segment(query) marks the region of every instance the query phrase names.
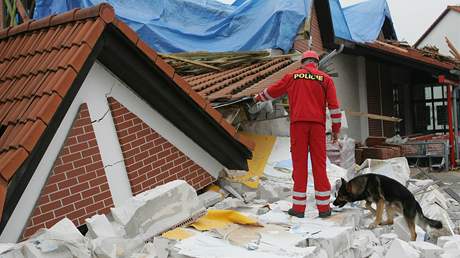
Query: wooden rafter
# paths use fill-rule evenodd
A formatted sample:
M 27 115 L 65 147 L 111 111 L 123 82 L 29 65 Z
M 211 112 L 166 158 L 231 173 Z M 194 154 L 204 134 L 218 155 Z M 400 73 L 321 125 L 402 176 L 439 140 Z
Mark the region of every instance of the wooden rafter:
M 5 20 L 4 12 L 5 14 L 4 2 L 3 0 L 0 0 L 0 29 L 4 28 L 4 18 Z
M 16 4 L 16 7 L 23 21 L 28 21 L 29 19 L 29 18 L 24 7 L 23 3 L 19 0 L 15 0 Z
M 448 38 L 449 37 L 445 37 L 446 42 L 449 48 L 450 48 L 450 52 L 456 59 L 460 60 L 460 54 L 453 44 Z

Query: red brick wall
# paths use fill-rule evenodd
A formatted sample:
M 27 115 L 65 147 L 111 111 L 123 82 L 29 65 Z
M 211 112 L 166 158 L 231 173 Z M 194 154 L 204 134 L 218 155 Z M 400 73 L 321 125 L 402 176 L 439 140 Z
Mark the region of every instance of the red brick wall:
M 110 207 L 114 207 L 106 176 L 103 167 L 100 154 L 86 104 L 82 104 L 64 145 L 58 157 L 55 162 L 54 166 L 34 210 L 27 227 L 23 233 L 24 238 L 28 237 L 40 228 L 49 228 L 64 217 L 71 219 L 78 226 L 84 224 L 84 219 L 92 216 L 97 213 L 101 214 L 108 213 Z
M 195 163 L 183 153 L 152 129 L 134 114 L 113 98 L 108 98 L 109 103 L 120 143 L 132 191 L 134 195 L 170 181 L 178 179 L 186 180 L 190 184 L 197 190 L 210 184 L 215 180 L 204 169 Z

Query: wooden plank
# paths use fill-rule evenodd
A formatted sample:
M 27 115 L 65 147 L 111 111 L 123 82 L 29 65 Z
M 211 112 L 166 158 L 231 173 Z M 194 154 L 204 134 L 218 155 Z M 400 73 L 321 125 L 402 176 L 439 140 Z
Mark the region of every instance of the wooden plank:
M 345 110 L 346 114 L 352 116 L 362 116 L 367 117 L 370 119 L 387 121 L 394 122 L 400 122 L 403 120 L 400 118 L 387 116 L 381 115 L 373 114 L 362 112 L 357 112 L 349 110 Z
M 4 17 L 5 10 L 4 1 L 2 0 L 0 0 L 0 29 L 4 29 L 2 28 L 6 27 L 4 23 L 5 15 Z
M 179 57 L 172 55 L 164 54 L 160 54 L 161 57 L 164 58 L 176 60 L 181 61 L 187 63 L 193 64 L 197 66 L 203 67 L 216 71 L 220 71 L 223 69 L 213 66 L 197 61 L 190 60 L 185 58 Z
M 19 13 L 23 21 L 24 22 L 29 20 L 30 19 L 27 14 L 23 4 L 22 4 L 21 0 L 16 0 L 16 6 Z
M 445 39 L 449 48 L 450 48 L 451 52 L 455 58 L 460 60 L 460 54 L 453 44 L 448 38 L 449 37 L 445 37 Z

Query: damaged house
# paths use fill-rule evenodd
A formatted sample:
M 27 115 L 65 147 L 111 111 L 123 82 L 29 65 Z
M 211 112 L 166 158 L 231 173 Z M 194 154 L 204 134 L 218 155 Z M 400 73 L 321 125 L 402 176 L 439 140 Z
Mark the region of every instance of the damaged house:
M 77 9 L 36 20 L 28 20 L 21 24 L 0 31 L 0 186 L 1 242 L 15 242 L 29 236 L 41 228 L 49 227 L 66 216 L 77 226 L 84 225 L 84 220 L 97 213 L 104 214 L 112 207 L 120 205 L 134 195 L 176 179 L 184 179 L 197 190 L 214 182 L 223 168 L 247 170 L 247 159 L 251 157 L 252 143 L 238 133 L 221 115 L 166 63 L 129 27 L 115 16 L 113 8 L 105 3 L 86 9 Z

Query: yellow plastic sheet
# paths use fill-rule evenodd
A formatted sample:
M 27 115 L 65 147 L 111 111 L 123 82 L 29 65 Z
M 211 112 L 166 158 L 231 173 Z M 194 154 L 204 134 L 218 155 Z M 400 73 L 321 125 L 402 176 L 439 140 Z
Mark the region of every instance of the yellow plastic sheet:
M 248 217 L 236 211 L 230 210 L 208 210 L 207 214 L 192 224 L 191 224 L 194 228 L 198 230 L 203 231 L 214 229 L 223 228 L 232 223 L 237 224 L 243 225 L 247 225 L 260 226 L 256 220 Z
M 175 229 L 165 232 L 162 235 L 162 237 L 172 240 L 182 240 L 190 237 L 194 235 L 189 231 L 182 228 L 175 228 Z
M 259 184 L 259 178 L 263 175 L 265 166 L 271 153 L 276 140 L 276 136 L 266 135 L 259 135 L 248 133 L 241 133 L 256 143 L 255 148 L 253 152 L 253 158 L 250 160 L 248 160 L 248 166 L 249 168 L 248 173 L 243 176 L 233 178 L 233 180 L 242 183 L 247 186 L 254 189 L 258 188 Z

